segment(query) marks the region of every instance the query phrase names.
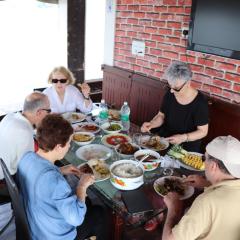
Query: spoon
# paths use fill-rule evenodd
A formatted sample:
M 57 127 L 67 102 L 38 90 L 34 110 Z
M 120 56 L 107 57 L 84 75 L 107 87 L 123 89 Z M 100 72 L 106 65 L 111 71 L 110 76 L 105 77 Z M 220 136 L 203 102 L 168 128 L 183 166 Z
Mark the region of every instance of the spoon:
M 142 157 L 139 161 L 137 165 L 138 166 L 146 159 L 150 156 L 150 154 L 146 154 L 146 155 Z

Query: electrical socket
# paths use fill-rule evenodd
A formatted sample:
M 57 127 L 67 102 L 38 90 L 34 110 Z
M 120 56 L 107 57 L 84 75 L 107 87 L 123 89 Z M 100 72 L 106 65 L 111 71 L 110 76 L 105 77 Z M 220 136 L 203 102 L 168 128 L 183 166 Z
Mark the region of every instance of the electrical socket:
M 187 27 L 183 28 L 182 29 L 182 37 L 187 38 L 187 37 L 189 33 L 189 28 L 185 28 Z

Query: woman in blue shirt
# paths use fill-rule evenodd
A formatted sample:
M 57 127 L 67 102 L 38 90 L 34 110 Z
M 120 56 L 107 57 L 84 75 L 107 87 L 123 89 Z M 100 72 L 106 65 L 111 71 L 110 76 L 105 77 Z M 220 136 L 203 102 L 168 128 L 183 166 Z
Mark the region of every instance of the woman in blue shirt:
M 20 190 L 22 195 L 32 237 L 35 240 L 41 240 L 45 239 L 52 240 L 72 240 L 76 238 L 77 232 L 76 227 L 83 223 L 87 209 L 85 203 L 86 195 L 86 191 L 89 185 L 93 184 L 94 180 L 94 176 L 89 174 L 82 174 L 75 166 L 66 166 L 60 169 L 54 165 L 54 161 L 62 159 L 69 149 L 72 136 L 73 130 L 70 124 L 60 116 L 56 114 L 51 114 L 44 118 L 41 124 L 37 130 L 37 138 L 39 145 L 39 149 L 37 153 L 31 152 L 26 153 L 20 161 L 17 172 L 20 186 Z M 78 175 L 80 179 L 76 189 L 75 195 L 63 175 L 72 174 Z M 83 239 L 90 236 L 82 234 Z M 87 234 L 91 233 L 88 228 Z

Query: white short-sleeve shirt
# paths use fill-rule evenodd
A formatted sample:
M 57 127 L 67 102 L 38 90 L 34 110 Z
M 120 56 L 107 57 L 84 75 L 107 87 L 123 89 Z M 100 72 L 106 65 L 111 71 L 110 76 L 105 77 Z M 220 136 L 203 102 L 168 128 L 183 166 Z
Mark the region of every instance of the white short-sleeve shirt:
M 52 86 L 44 90 L 43 93 L 47 95 L 50 102 L 50 105 L 52 112 L 57 113 L 71 112 L 75 112 L 78 108 L 81 112 L 85 113 L 90 112 L 92 109 L 92 101 L 87 107 L 85 104 L 83 95 L 81 93 L 75 86 L 71 85 L 67 85 L 65 91 L 64 100 L 62 103 L 54 87 Z

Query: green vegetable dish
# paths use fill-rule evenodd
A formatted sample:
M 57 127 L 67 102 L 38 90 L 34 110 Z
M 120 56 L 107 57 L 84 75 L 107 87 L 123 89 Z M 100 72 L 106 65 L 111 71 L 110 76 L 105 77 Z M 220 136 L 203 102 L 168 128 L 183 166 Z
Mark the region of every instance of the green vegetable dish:
M 117 131 L 121 129 L 121 126 L 117 124 L 112 124 L 105 130 L 112 131 Z

